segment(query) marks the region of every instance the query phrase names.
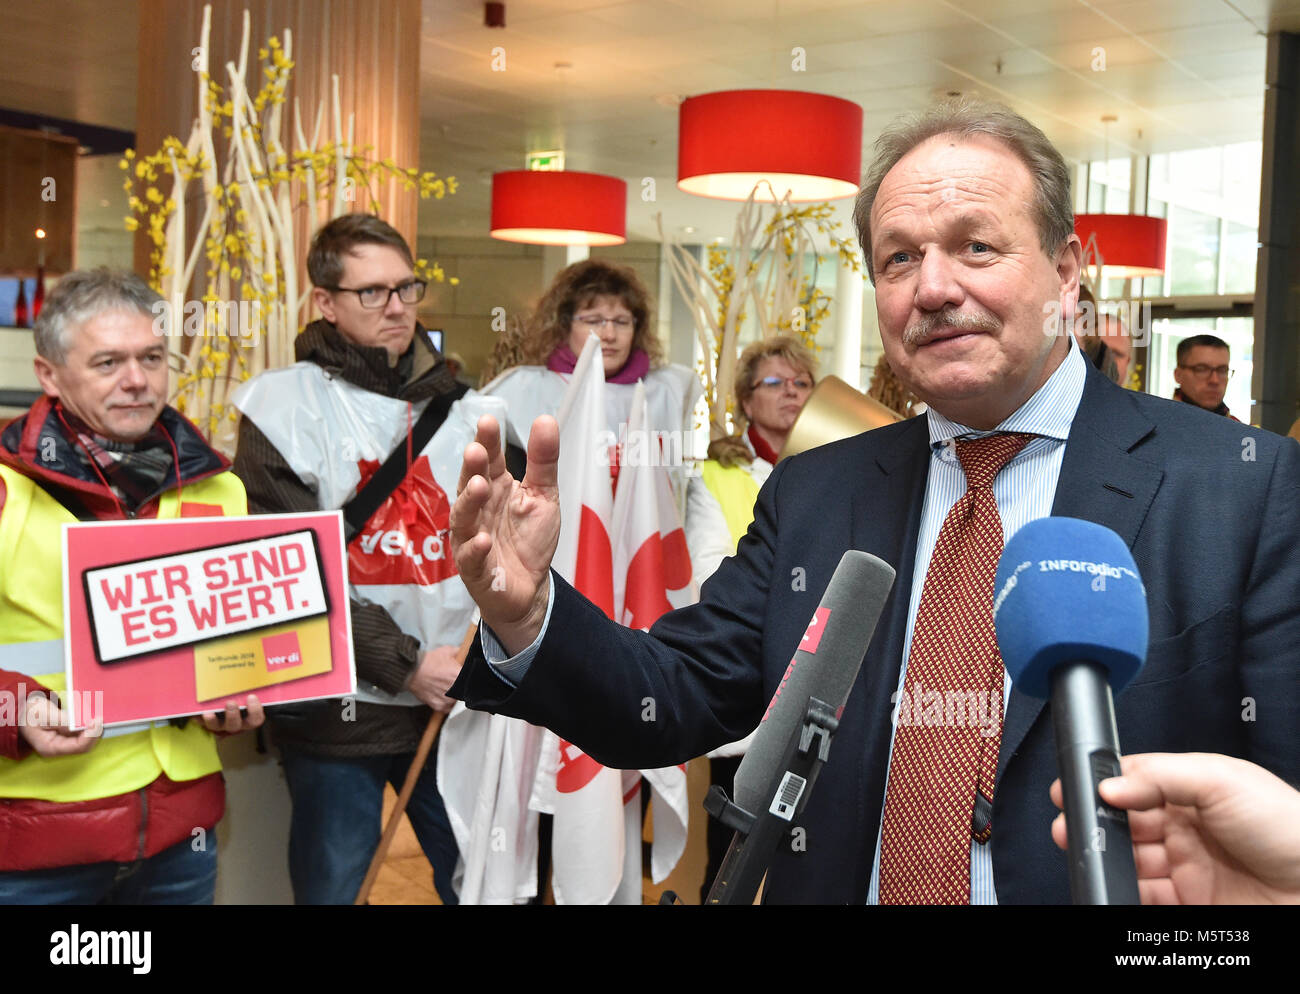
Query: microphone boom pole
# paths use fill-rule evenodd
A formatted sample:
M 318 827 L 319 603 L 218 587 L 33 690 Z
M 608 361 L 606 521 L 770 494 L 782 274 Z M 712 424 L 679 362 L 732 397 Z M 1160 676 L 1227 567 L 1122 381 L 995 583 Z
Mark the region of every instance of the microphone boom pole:
M 705 903 L 709 905 L 752 905 L 766 873 L 773 853 L 784 837 L 790 833 L 794 817 L 801 813 L 822 766 L 828 758 L 831 739 L 838 726 L 833 709 L 823 701 L 809 697 L 804 722 L 791 730 L 781 767 L 784 771 L 766 809 L 754 815 L 729 800 L 721 787 L 713 785 L 705 802 L 706 810 L 736 832 Z

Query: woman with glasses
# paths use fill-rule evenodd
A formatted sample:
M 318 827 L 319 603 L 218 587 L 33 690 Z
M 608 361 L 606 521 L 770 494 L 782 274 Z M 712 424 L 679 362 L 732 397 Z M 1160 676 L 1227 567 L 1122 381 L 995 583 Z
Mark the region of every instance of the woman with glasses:
M 754 342 L 741 353 L 735 373 L 735 400 L 742 431 L 738 434 L 709 444 L 709 460 L 701 464 L 700 473 L 689 480 L 686 519 L 686 535 L 696 581 L 702 584 L 734 550 L 752 520 L 754 503 L 815 383 L 816 362 L 809 350 L 794 337 L 778 336 Z M 733 796 L 734 775 L 753 735 L 743 740 L 725 745 L 709 754 L 712 781 Z M 707 833 L 709 860 L 701 893 L 702 904 L 723 860 L 734 832 L 710 818 Z
M 700 465 L 700 474 L 691 478 L 688 490 L 686 533 L 696 580 L 702 584 L 733 551 L 752 519 L 752 507 L 814 385 L 817 365 L 809 350 L 795 338 L 777 335 L 751 344 L 740 354 L 735 375 L 736 418 L 742 430 L 736 435 L 713 441 L 708 448 L 709 460 Z
M 683 366 L 666 364 L 660 344 L 651 328 L 651 310 L 646 289 L 632 269 L 592 258 L 571 265 L 557 275 L 524 326 L 522 335 L 506 333 L 495 349 L 485 379 L 493 369 L 507 368 L 484 386 L 483 392 L 507 400 L 509 440 L 525 448 L 531 427 L 538 415 L 557 415 L 578 359 L 591 336 L 598 338 L 605 385 L 606 427 L 616 441 L 610 450 L 611 488 L 617 487 L 622 446 L 638 380 L 644 382 L 649 432 L 672 433 L 681 443 L 674 454 L 671 442 L 664 449 L 669 458 L 677 454 L 691 455 L 692 411 L 702 389 L 697 374 Z M 550 816 L 543 815 L 538 831 L 538 893 L 544 893 L 551 860 Z M 685 482 L 685 468 L 661 463 L 677 497 L 678 515 Z M 453 717 L 443 735 L 472 734 Z M 694 584 L 673 593 L 694 600 Z
M 666 364 L 660 343 L 651 328 L 651 310 L 646 289 L 633 269 L 591 258 L 569 266 L 558 274 L 528 320 L 514 357 L 524 363 L 506 370 L 484 387 L 484 392 L 505 398 L 509 411 L 511 441 L 525 448 L 533 419 L 543 414 L 556 414 L 581 351 L 592 334 L 599 339 L 606 386 L 607 429 L 623 440 L 637 380 L 645 384 L 650 431 L 680 433 L 681 451 L 689 454 L 693 407 L 702 389 L 697 374 L 683 366 Z M 672 470 L 673 488 L 680 495 L 685 471 Z M 611 451 L 611 476 L 616 486 L 620 453 Z

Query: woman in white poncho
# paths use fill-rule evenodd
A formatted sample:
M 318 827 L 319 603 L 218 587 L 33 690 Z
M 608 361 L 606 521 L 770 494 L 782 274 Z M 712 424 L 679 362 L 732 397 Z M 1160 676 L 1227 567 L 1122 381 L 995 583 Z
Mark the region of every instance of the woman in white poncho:
M 685 366 L 665 364 L 660 343 L 652 331 L 648 293 L 633 269 L 592 258 L 573 264 L 558 274 L 530 317 L 522 343 L 523 364 L 504 371 L 483 388 L 484 392 L 504 398 L 508 403 L 510 440 L 525 449 L 533 419 L 543 414 L 556 414 L 581 350 L 592 333 L 600 339 L 606 386 L 607 429 L 620 441 L 625 437 L 636 381 L 644 380 L 649 420 L 648 430 L 667 434 L 659 436 L 681 446 L 682 455 L 689 456 L 692 411 L 702 388 L 697 375 Z M 619 461 L 617 451 L 611 451 L 611 477 L 616 485 Z M 683 473 L 679 468 L 673 471 L 674 490 L 680 495 Z

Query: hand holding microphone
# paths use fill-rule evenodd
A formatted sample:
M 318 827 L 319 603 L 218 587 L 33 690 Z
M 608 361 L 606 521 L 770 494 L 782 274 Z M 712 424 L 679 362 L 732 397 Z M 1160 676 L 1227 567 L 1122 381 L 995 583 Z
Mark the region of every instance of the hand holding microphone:
M 1150 753 L 1122 757 L 1123 777 L 1106 780 L 1099 787 L 1102 798 L 1113 807 L 1128 810 L 1141 896 L 1143 904 L 1300 904 L 1300 793 L 1267 770 L 1245 760 L 1214 754 L 1191 753 L 1183 754 Z M 1066 824 L 1062 814 L 1051 825 L 1057 846 L 1068 848 Z M 1060 780 L 1051 785 L 1052 801 L 1063 808 Z
M 995 578 L 994 620 L 1000 652 L 1014 685 L 1024 694 L 1050 700 L 1065 814 L 1071 829 L 1068 848 L 1071 894 L 1075 904 L 1138 904 L 1139 892 L 1126 812 L 1108 804 L 1098 792 L 1100 782 L 1120 773 L 1120 752 L 1112 696 L 1130 681 L 1145 660 L 1148 635 L 1146 596 L 1131 553 L 1117 534 L 1101 525 L 1071 518 L 1049 517 L 1029 522 L 1006 543 Z

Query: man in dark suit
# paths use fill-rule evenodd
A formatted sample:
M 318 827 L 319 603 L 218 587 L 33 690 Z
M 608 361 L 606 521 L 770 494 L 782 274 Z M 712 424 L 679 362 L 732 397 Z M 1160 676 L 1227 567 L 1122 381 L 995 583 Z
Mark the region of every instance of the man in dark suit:
M 779 852 L 768 876 L 766 900 L 794 902 L 924 901 L 931 889 L 907 886 L 932 870 L 897 843 L 929 831 L 941 815 L 891 793 L 889 780 L 915 777 L 890 705 L 913 687 L 925 653 L 951 654 L 958 639 L 991 624 L 992 585 L 986 557 L 974 587 L 954 599 L 980 607 L 949 634 L 942 611 L 920 626 L 930 588 L 952 582 L 939 554 L 954 506 L 966 499 L 967 447 L 1014 433 L 1009 460 L 993 480 L 995 531 L 1009 535 L 1024 522 L 1048 513 L 1089 519 L 1114 529 L 1130 546 L 1146 583 L 1152 627 L 1147 665 L 1115 704 L 1124 749 L 1220 752 L 1250 759 L 1292 781 L 1300 780 L 1300 446 L 1171 402 L 1123 391 L 1086 366 L 1068 333 L 1077 297 L 1081 250 L 1073 229 L 1067 168 L 1040 130 L 1002 107 L 943 105 L 883 135 L 856 210 L 887 358 L 901 380 L 931 406 L 927 415 L 808 452 L 779 464 L 760 494 L 750 532 L 703 590 L 700 604 L 665 616 L 647 635 L 614 626 L 548 569 L 558 530 L 555 489 L 556 426 L 538 419 L 522 484 L 510 480 L 489 427 L 467 454 L 452 525 L 458 565 L 490 628 L 450 692 L 475 706 L 545 724 L 611 767 L 634 768 L 678 762 L 747 732 L 760 718 L 844 549 L 862 549 L 896 566 L 898 577 L 842 717 L 829 762 L 802 818 L 803 850 Z M 940 900 L 1015 903 L 1069 901 L 1065 856 L 1052 844 L 1049 786 L 1056 773 L 1050 718 L 1041 704 L 1008 688 L 995 647 L 977 646 L 971 654 L 992 652 L 1007 706 L 987 773 L 942 818 L 967 829 L 944 842 L 961 875 Z M 937 763 L 920 781 L 946 777 L 947 763 Z M 646 698 L 655 700 L 654 721 L 644 721 Z

